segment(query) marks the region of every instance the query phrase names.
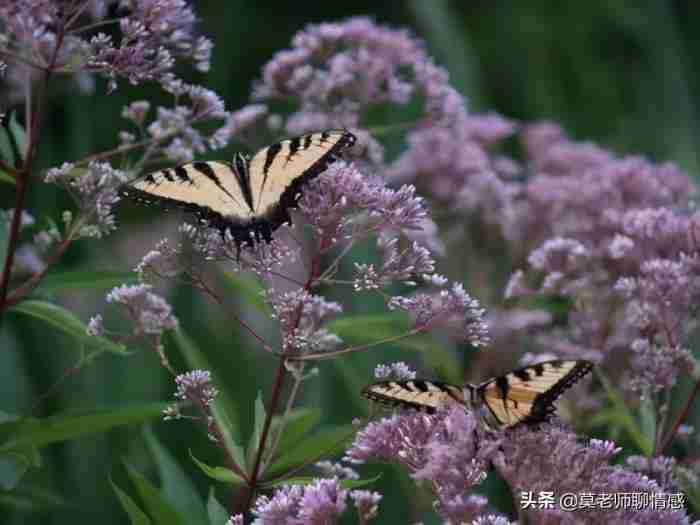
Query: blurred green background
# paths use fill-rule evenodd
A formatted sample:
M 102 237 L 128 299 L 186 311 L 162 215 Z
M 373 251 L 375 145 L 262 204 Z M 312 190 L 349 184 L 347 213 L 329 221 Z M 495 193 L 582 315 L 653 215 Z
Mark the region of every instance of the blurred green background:
M 309 0 L 302 2 L 195 2 L 202 30 L 216 42 L 210 74 L 182 73 L 186 78 L 215 90 L 233 110 L 247 103 L 251 85 L 274 52 L 288 46 L 292 35 L 307 24 L 369 13 L 379 22 L 408 27 L 425 40 L 436 60 L 446 66 L 474 112 L 495 111 L 519 121 L 546 119 L 559 120 L 574 138 L 599 142 L 621 153 L 638 153 L 660 160 L 673 160 L 693 175 L 698 173 L 697 131 L 700 78 L 700 42 L 695 35 L 700 6 L 697 2 L 528 2 L 462 2 L 442 0 L 376 3 L 365 0 L 324 2 Z M 61 388 L 35 407 L 36 400 L 76 362 L 78 350 L 72 340 L 41 323 L 10 314 L 0 333 L 0 410 L 26 415 L 46 416 L 61 411 L 170 400 L 174 387 L 152 352 L 140 351 L 128 357 L 104 355 L 65 381 Z M 44 449 L 42 469 L 32 471 L 23 482 L 28 487 L 40 487 L 64 500 L 67 506 L 42 511 L 36 499 L 22 511 L 21 492 L 12 498 L 0 497 L 1 524 L 38 523 L 128 523 L 109 484 L 110 475 L 122 486 L 127 486 L 122 459 L 149 475 L 154 474 L 152 457 L 138 428 L 129 427 Z M 239 407 L 238 424 L 246 436 L 251 426 L 253 401 L 259 389 L 268 394 L 276 363 L 260 352 L 218 310 L 186 288 L 177 288 L 170 293 L 180 322 L 210 360 L 214 370 Z M 47 168 L 116 146 L 117 131 L 124 128 L 120 110 L 130 100 L 145 98 L 155 103 L 168 100 L 154 88 L 122 85 L 113 95 L 105 95 L 101 83 L 94 96 L 73 96 L 70 85 L 58 82 L 53 91 L 38 165 Z M 331 363 L 320 363 L 320 378 L 304 384 L 303 402 L 322 406 L 324 423 L 346 424 L 367 409 L 357 394 L 357 385 L 367 382 L 376 363 L 402 358 L 418 364 L 418 356 L 387 348 Z M 165 232 L 145 214 L 118 218 L 128 224 L 106 240 L 77 242 L 63 259 L 61 269 L 89 269 L 130 270 Z M 211 484 L 190 461 L 188 451 L 214 465 L 222 461 L 199 427 L 186 422 L 153 422 L 152 429 L 192 477 L 205 497 Z M 385 496 L 378 523 L 403 523 L 420 519 L 406 503 L 409 480 L 396 471 L 383 477 L 377 487 Z M 29 208 L 55 217 L 71 203 L 63 191 L 38 183 L 33 188 Z M 104 291 L 74 292 L 59 299 L 84 320 L 103 308 Z M 381 308 L 349 296 L 341 299 L 356 312 L 377 311 Z M 172 341 L 166 341 L 166 350 L 179 371 L 188 368 Z M 3 185 L 0 206 L 12 208 L 13 192 Z M 221 501 L 228 501 L 225 490 L 217 489 Z M 379 467 L 367 467 L 364 472 L 374 475 Z

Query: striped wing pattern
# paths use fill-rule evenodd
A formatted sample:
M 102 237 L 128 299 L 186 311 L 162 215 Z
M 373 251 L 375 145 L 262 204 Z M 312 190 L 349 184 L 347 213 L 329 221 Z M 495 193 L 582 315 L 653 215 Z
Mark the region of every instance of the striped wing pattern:
M 592 370 L 592 363 L 585 361 L 574 361 L 559 360 L 545 362 L 513 371 L 485 382 L 477 387 L 477 394 L 499 426 L 503 428 L 511 427 L 519 423 L 536 424 L 546 420 L 556 409 L 554 403 L 564 392 Z
M 250 242 L 250 238 L 270 240 L 272 232 L 290 219 L 288 209 L 296 207 L 299 194 L 304 183 L 322 172 L 347 148 L 356 142 L 353 134 L 343 130 L 331 130 L 305 135 L 271 145 L 257 152 L 250 160 L 238 153 L 232 162 L 195 162 L 151 173 L 123 187 L 120 194 L 138 202 L 157 205 L 165 209 L 177 208 L 183 209 L 222 231 L 229 229 L 238 243 Z
M 408 381 L 389 381 L 374 383 L 364 388 L 362 395 L 371 400 L 387 406 L 410 408 L 430 413 L 434 412 L 438 408 L 452 402 L 464 403 L 464 396 L 461 388 L 450 384 L 416 379 Z
M 486 409 L 488 417 L 487 424 L 500 429 L 505 429 L 520 424 L 535 425 L 546 420 L 555 410 L 555 402 L 564 392 L 592 370 L 593 364 L 586 361 L 564 360 L 554 360 L 522 368 L 491 379 L 477 386 L 467 385 L 475 399 L 475 404 Z M 387 381 L 370 384 L 362 390 L 362 396 L 387 406 L 411 408 L 431 413 L 450 402 L 467 404 L 462 388 L 452 384 L 417 379 L 409 381 Z

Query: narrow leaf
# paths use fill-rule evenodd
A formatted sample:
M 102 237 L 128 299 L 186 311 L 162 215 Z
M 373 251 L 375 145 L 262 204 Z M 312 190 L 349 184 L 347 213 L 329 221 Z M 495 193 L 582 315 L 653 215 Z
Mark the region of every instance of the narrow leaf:
M 236 406 L 227 391 L 225 383 L 217 382 L 219 393 L 213 403 L 211 411 L 217 426 L 221 432 L 226 449 L 235 462 L 242 467 L 245 463 L 245 455 L 242 448 L 235 439 L 239 434 L 237 421 L 235 418 L 237 414 Z M 190 368 L 197 368 L 211 371 L 216 381 L 216 370 L 212 370 L 209 360 L 200 349 L 184 331 L 181 326 L 171 331 L 171 335 Z
M 654 440 L 648 440 L 639 427 L 636 420 L 624 400 L 612 385 L 607 377 L 601 372 L 599 368 L 596 368 L 595 373 L 603 386 L 609 399 L 612 403 L 616 413 L 614 422 L 625 429 L 638 448 L 644 455 L 649 456 L 653 453 Z
M 299 477 L 294 477 L 277 481 L 265 486 L 265 488 L 274 488 L 286 485 L 308 485 L 319 479 L 318 477 L 306 476 L 301 476 Z M 343 488 L 352 490 L 375 483 L 382 477 L 381 473 L 374 477 L 369 479 L 344 479 L 340 481 L 340 484 Z
M 140 423 L 161 416 L 163 410 L 169 405 L 165 403 L 151 403 L 129 407 L 97 411 L 79 415 L 73 414 L 58 415 L 43 419 L 28 418 L 20 421 L 0 425 L 0 452 L 18 451 L 30 446 L 39 448 L 53 443 L 60 442 L 107 430 L 121 426 Z
M 317 409 L 304 408 L 291 411 L 287 418 L 279 445 L 279 450 L 289 450 L 296 446 L 318 423 L 321 417 L 321 411 Z M 276 434 L 278 428 L 281 423 L 281 417 L 276 415 L 273 419 L 272 428 Z
M 125 462 L 125 466 L 131 480 L 136 488 L 148 514 L 156 525 L 185 525 L 185 521 L 181 515 L 179 515 L 172 503 L 168 501 L 164 495 L 149 481 L 139 472 Z
M 258 280 L 250 274 L 239 272 L 222 272 L 225 283 L 235 295 L 240 297 L 245 304 L 253 307 L 260 312 L 264 314 L 269 313 L 269 307 L 264 299 L 264 289 Z
M 344 450 L 348 441 L 353 437 L 356 429 L 351 424 L 323 429 L 302 441 L 300 445 L 283 455 L 269 468 L 264 478 L 272 480 L 300 466 L 314 463 L 324 458 L 333 456 Z
M 115 343 L 104 337 L 95 337 L 87 334 L 87 326 L 70 311 L 56 304 L 44 301 L 36 300 L 27 300 L 19 303 L 8 310 L 11 311 L 21 313 L 43 321 L 57 329 L 73 337 L 87 346 L 100 350 L 124 355 L 129 353 L 124 345 Z
M 68 271 L 64 272 L 57 272 L 47 275 L 36 289 L 35 293 L 40 295 L 45 294 L 50 294 L 65 290 L 90 289 L 104 289 L 111 288 L 125 283 L 129 284 L 137 281 L 136 275 L 132 272 L 106 271 Z
M 370 344 L 406 333 L 411 329 L 408 317 L 404 314 L 389 313 L 389 314 L 344 316 L 327 324 L 325 329 L 340 336 L 347 345 L 358 346 Z M 389 347 L 421 353 L 428 364 L 440 374 L 440 378 L 446 381 L 458 383 L 462 380 L 459 373 L 461 367 L 458 361 L 448 347 L 435 341 L 428 335 L 417 334 L 385 344 Z
M 16 185 L 16 183 L 15 178 L 10 175 L 6 172 L 0 170 L 0 182 L 7 183 L 12 185 Z
M 145 427 L 143 431 L 145 440 L 155 460 L 158 467 L 163 492 L 168 499 L 182 516 L 186 518 L 188 524 L 193 524 L 207 525 L 208 521 L 207 512 L 204 503 L 191 479 L 185 473 L 169 452 L 157 439 L 149 427 Z
M 195 463 L 202 471 L 206 475 L 210 478 L 215 480 L 234 485 L 241 485 L 245 484 L 245 480 L 236 473 L 229 469 L 224 467 L 212 467 L 201 461 L 196 458 L 190 450 L 190 456 Z
M 210 525 L 225 525 L 229 518 L 229 513 L 216 498 L 214 488 L 211 486 L 207 503 L 208 516 Z
M 259 391 L 255 403 L 255 408 L 254 412 L 255 416 L 254 423 L 254 429 L 252 434 L 250 440 L 247 452 L 248 461 L 249 465 L 252 465 L 253 459 L 256 455 L 259 447 L 263 429 L 266 418 L 266 412 L 261 391 Z
M 33 512 L 44 512 L 59 508 L 72 507 L 73 505 L 68 502 L 62 497 L 48 490 L 37 487 L 27 487 L 25 486 L 12 491 L 11 493 L 4 493 L 0 492 L 0 507 L 12 507 L 18 510 Z
M 122 507 L 128 515 L 132 525 L 151 525 L 151 521 L 145 513 L 141 510 L 130 496 L 122 490 L 110 479 L 110 483 Z
M 642 397 L 639 407 L 639 419 L 641 432 L 649 443 L 655 443 L 656 439 L 657 424 L 656 419 L 656 412 L 654 404 L 649 395 L 646 395 Z M 653 445 L 650 449 L 650 453 L 653 454 Z

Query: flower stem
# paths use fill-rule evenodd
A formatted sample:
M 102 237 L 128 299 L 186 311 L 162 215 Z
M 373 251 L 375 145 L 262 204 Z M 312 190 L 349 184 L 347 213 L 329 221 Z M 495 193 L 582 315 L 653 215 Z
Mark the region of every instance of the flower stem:
M 258 486 L 262 456 L 265 448 L 273 416 L 280 398 L 286 372 L 285 367 L 284 360 L 280 359 L 275 381 L 273 387 L 271 397 L 262 431 L 251 474 L 249 478 L 249 482 L 243 489 L 240 500 L 242 504 L 241 510 L 245 512 L 250 508 Z
M 367 350 L 380 345 L 393 342 L 404 339 L 424 330 L 416 328 L 407 332 L 363 345 L 354 346 L 335 351 L 314 353 L 297 356 L 290 356 L 289 359 L 301 361 L 330 359 L 344 354 Z
M 267 468 L 272 461 L 280 443 L 284 428 L 297 396 L 299 388 L 303 380 L 303 365 L 300 370 L 293 374 L 294 381 L 286 405 L 285 410 L 280 421 L 278 428 L 275 433 L 271 447 L 266 459 L 263 463 L 261 470 L 264 473 Z
M 684 422 L 688 415 L 691 407 L 700 390 L 700 380 L 697 380 L 693 390 L 689 396 L 684 407 L 676 420 L 670 430 L 666 435 L 658 448 L 658 454 L 663 454 L 664 450 L 668 447 L 673 440 L 679 428 Z

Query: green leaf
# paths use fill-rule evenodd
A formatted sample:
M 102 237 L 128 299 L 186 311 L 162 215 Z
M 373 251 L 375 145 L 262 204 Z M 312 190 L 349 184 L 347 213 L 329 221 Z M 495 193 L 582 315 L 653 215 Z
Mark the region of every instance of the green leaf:
M 280 440 L 278 450 L 289 450 L 298 444 L 301 439 L 307 434 L 317 425 L 321 418 L 321 412 L 319 409 L 305 408 L 292 410 L 288 416 L 284 427 L 283 434 Z M 278 428 L 281 422 L 281 416 L 274 416 L 271 429 L 276 434 Z
M 217 499 L 215 495 L 214 487 L 211 487 L 209 493 L 207 504 L 208 517 L 210 525 L 225 525 L 229 518 L 229 513 Z
M 168 499 L 182 516 L 186 518 L 188 524 L 208 525 L 208 520 L 207 512 L 203 501 L 197 492 L 196 486 L 174 459 L 170 453 L 157 439 L 150 428 L 144 427 L 143 432 L 145 440 L 156 462 L 162 486 L 162 491 Z
M 17 489 L 9 493 L 0 492 L 0 507 L 10 507 L 27 512 L 47 512 L 45 511 L 65 507 L 72 507 L 73 505 L 60 496 L 52 492 L 42 488 L 25 486 Z
M 10 183 L 8 184 L 16 185 L 16 181 L 14 177 L 13 177 L 7 173 L 1 170 L 0 171 L 0 182 Z
M 40 448 L 50 444 L 64 441 L 107 430 L 121 426 L 140 423 L 161 416 L 163 410 L 169 405 L 165 403 L 150 403 L 130 407 L 96 411 L 83 414 L 70 414 L 58 415 L 43 419 L 29 418 L 2 424 L 0 424 L 0 453 L 21 451 L 28 447 L 36 447 Z
M 245 480 L 236 473 L 229 469 L 224 467 L 212 467 L 201 461 L 196 458 L 190 450 L 190 456 L 195 463 L 202 471 L 206 475 L 210 478 L 225 483 L 235 485 L 241 485 L 245 484 Z
M 648 393 L 642 397 L 639 407 L 639 419 L 641 431 L 649 443 L 655 443 L 656 439 L 657 424 L 656 421 L 656 412 L 654 404 Z M 650 451 L 653 455 L 653 444 L 652 446 Z
M 404 314 L 390 313 L 388 314 L 344 316 L 327 324 L 325 328 L 341 337 L 349 345 L 356 346 L 368 344 L 400 335 L 411 330 L 408 316 Z M 405 338 L 386 343 L 386 345 L 396 349 L 420 352 L 427 363 L 439 374 L 441 379 L 458 384 L 462 382 L 460 374 L 461 366 L 454 354 L 444 345 L 438 343 L 428 335 L 422 334 L 417 334 Z
M 123 491 L 115 484 L 110 477 L 110 483 L 122 507 L 128 515 L 132 525 L 151 525 L 151 521 L 148 517 L 137 505 L 130 496 Z
M 177 512 L 175 508 L 157 488 L 140 473 L 128 464 L 124 464 L 131 480 L 136 488 L 139 495 L 145 506 L 146 510 L 153 521 L 155 525 L 185 525 L 185 519 Z
M 17 119 L 16 115 L 13 111 L 7 126 L 0 126 L 0 158 L 4 159 L 9 164 L 13 164 L 17 161 L 12 143 L 16 144 L 18 150 L 21 156 L 25 157 L 27 143 L 25 130 Z
M 85 345 L 100 351 L 103 351 L 125 355 L 129 353 L 124 345 L 115 343 L 104 337 L 95 337 L 87 334 L 87 326 L 71 312 L 59 305 L 44 301 L 36 300 L 27 300 L 21 302 L 16 305 L 11 307 L 9 311 L 21 313 L 41 320 L 61 331 L 73 337 Z
M 65 290 L 90 289 L 103 289 L 112 288 L 124 284 L 132 284 L 138 280 L 134 272 L 104 271 L 68 271 L 64 272 L 57 272 L 47 275 L 36 289 L 35 293 L 40 295 L 53 293 Z
M 612 403 L 612 407 L 615 416 L 611 416 L 610 422 L 618 427 L 624 428 L 637 447 L 644 455 L 649 456 L 653 455 L 654 440 L 648 440 L 646 435 L 642 432 L 633 414 L 626 404 L 623 398 L 612 385 L 607 377 L 603 374 L 599 368 L 595 368 L 595 373 L 603 386 L 609 399 Z
M 226 450 L 236 463 L 242 467 L 246 464 L 243 449 L 236 439 L 239 434 L 239 427 L 236 419 L 237 413 L 235 405 L 227 391 L 224 384 L 216 380 L 216 373 L 212 369 L 208 360 L 200 349 L 184 331 L 180 326 L 169 332 L 190 368 L 211 370 L 219 391 L 212 405 L 212 414 L 221 433 Z
M 7 491 L 13 490 L 17 485 L 29 468 L 32 466 L 24 454 L 10 452 L 0 454 L 0 489 Z
M 265 479 L 272 480 L 287 473 L 291 470 L 307 464 L 315 463 L 323 458 L 332 456 L 344 450 L 347 443 L 353 436 L 356 429 L 351 425 L 344 425 L 324 429 L 305 439 L 296 447 L 281 456 L 268 470 L 265 475 Z
M 265 486 L 265 488 L 274 488 L 285 485 L 308 485 L 319 479 L 318 477 L 306 476 L 301 476 L 299 477 L 294 477 L 277 481 Z M 381 478 L 382 474 L 381 473 L 374 477 L 369 479 L 343 479 L 340 483 L 343 488 L 351 490 L 355 489 L 375 483 Z
M 254 278 L 252 274 L 239 272 L 222 272 L 225 283 L 235 295 L 240 297 L 245 304 L 253 307 L 260 312 L 266 315 L 269 313 L 269 307 L 264 298 L 264 289 L 258 280 Z
M 252 467 L 255 456 L 256 457 L 262 434 L 263 429 L 266 419 L 266 411 L 262 396 L 262 392 L 259 390 L 255 403 L 255 408 L 254 413 L 255 415 L 253 432 L 250 439 L 247 454 L 248 464 Z

